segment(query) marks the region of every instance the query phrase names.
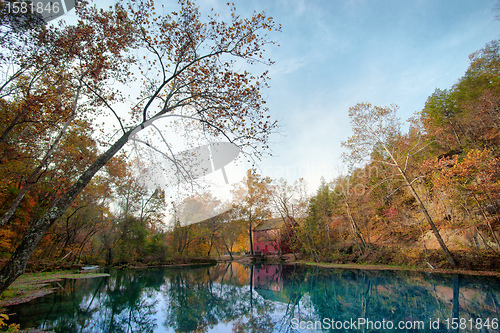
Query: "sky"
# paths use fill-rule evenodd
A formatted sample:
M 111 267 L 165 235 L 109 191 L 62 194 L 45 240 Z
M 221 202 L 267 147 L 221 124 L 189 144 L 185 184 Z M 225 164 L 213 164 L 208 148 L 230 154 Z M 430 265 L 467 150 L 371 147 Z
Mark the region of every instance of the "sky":
M 271 147 L 275 156 L 259 163 L 261 173 L 272 178 L 284 177 L 290 181 L 304 176 L 312 193 L 316 190 L 322 176 L 328 181 L 332 179 L 342 170 L 341 143 L 351 135 L 348 108 L 360 102 L 367 102 L 380 106 L 399 104 L 401 120 L 406 120 L 424 107 L 427 98 L 436 88 L 449 89 L 465 72 L 469 64 L 469 55 L 485 46 L 487 42 L 500 38 L 500 21 L 495 20 L 495 0 L 415 0 L 411 1 L 389 0 L 303 0 L 259 1 L 235 1 L 235 5 L 244 12 L 264 11 L 282 25 L 282 32 L 272 36 L 280 46 L 269 48 L 268 54 L 275 63 L 270 69 L 271 87 L 265 94 L 270 112 L 281 124 L 281 135 L 273 137 Z M 202 6 L 218 8 L 222 1 L 205 1 Z
M 500 38 L 500 21 L 494 19 L 497 14 L 493 9 L 497 0 L 250 0 L 232 0 L 241 16 L 248 17 L 255 11 L 264 12 L 282 26 L 280 33 L 271 33 L 268 37 L 279 45 L 268 45 L 266 55 L 276 63 L 269 68 L 255 67 L 255 74 L 268 68 L 271 87 L 263 92 L 271 115 L 280 123 L 280 133 L 272 137 L 270 145 L 273 156 L 258 162 L 258 173 L 275 179 L 284 178 L 292 182 L 302 177 L 306 180 L 310 194 L 315 192 L 322 177 L 329 182 L 343 170 L 341 142 L 347 140 L 351 133 L 348 112 L 349 107 L 361 102 L 368 102 L 380 106 L 399 104 L 401 119 L 406 120 L 424 107 L 426 100 L 436 88 L 448 89 L 464 74 L 469 64 L 469 55 L 485 46 L 487 42 Z M 231 163 L 225 167 L 229 184 L 241 181 L 250 165 L 241 161 Z M 227 0 L 197 0 L 201 13 L 207 13 L 213 8 L 217 12 L 228 15 Z M 226 186 L 221 172 L 215 172 L 206 180 L 220 184 L 227 195 L 231 185 Z M 99 1 L 98 5 L 107 6 L 115 1 Z M 167 7 L 172 1 L 159 1 Z M 71 20 L 71 12 L 65 18 Z

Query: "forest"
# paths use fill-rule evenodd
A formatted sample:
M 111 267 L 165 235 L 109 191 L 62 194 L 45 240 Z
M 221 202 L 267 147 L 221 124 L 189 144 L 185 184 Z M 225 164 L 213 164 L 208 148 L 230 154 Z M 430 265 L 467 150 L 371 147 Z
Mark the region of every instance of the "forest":
M 78 9 L 78 24 L 48 28 L 33 18 L 22 20 L 2 15 L 2 41 L 0 97 L 0 255 L 3 283 L 27 267 L 31 270 L 74 265 L 156 265 L 239 256 L 249 249 L 252 229 L 265 219 L 282 218 L 285 222 L 280 234 L 280 247 L 288 248 L 296 259 L 341 263 L 370 263 L 430 268 L 498 269 L 500 226 L 500 41 L 492 41 L 470 56 L 470 68 L 447 90 L 436 89 L 423 108 L 404 124 L 398 117 L 398 105 L 376 106 L 364 101 L 347 109 L 353 135 L 343 142 L 345 175 L 327 175 L 313 195 L 308 195 L 305 180 L 271 179 L 254 168 L 232 190 L 232 200 L 225 201 L 206 191 L 173 203 L 162 188 L 150 188 L 141 177 L 148 167 L 123 148 L 133 130 L 179 108 L 193 107 L 191 128 L 228 138 L 260 154 L 268 144 L 268 136 L 277 126 L 267 113 L 261 93 L 268 75 L 236 74 L 224 55 L 251 61 L 260 57 L 264 46 L 271 43 L 259 35 L 258 31 L 279 29 L 271 19 L 259 13 L 249 20 L 234 16 L 230 25 L 219 23 L 215 16 L 209 25 L 201 22 L 196 7 L 188 1 L 180 1 L 182 11 L 162 20 L 142 14 L 155 11 L 152 1 L 137 9 L 119 6 L 101 12 L 83 2 Z M 118 87 L 136 73 L 143 82 L 142 99 L 124 116 L 111 106 L 126 101 Z M 106 133 L 100 117 L 106 112 L 115 118 L 117 132 Z M 159 68 L 159 79 L 135 72 L 133 66 Z M 150 57 L 134 58 L 130 50 L 147 50 Z M 215 216 L 198 223 L 203 212 Z M 149 30 L 137 28 L 134 24 L 155 27 Z M 165 31 L 175 32 L 166 40 Z

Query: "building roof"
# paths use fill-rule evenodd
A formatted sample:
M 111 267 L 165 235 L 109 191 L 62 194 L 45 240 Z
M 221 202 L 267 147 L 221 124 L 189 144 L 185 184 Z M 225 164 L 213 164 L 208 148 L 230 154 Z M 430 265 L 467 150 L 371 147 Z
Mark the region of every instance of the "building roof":
M 284 222 L 282 218 L 274 218 L 272 219 L 264 220 L 256 226 L 253 230 L 254 231 L 258 231 L 271 230 L 280 229 Z

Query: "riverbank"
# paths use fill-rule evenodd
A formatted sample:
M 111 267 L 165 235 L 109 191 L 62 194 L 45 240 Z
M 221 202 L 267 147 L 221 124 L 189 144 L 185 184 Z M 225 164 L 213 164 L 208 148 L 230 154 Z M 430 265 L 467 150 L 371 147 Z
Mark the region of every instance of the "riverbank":
M 70 269 L 59 270 L 60 267 L 65 267 L 49 262 L 38 262 L 28 266 L 28 272 L 20 276 L 0 297 L 0 313 L 2 307 L 26 303 L 36 298 L 44 296 L 53 292 L 57 289 L 50 286 L 55 282 L 65 279 L 78 279 L 102 277 L 110 276 L 105 273 L 94 273 L 83 270 L 80 265 L 75 266 Z M 178 267 L 209 266 L 217 264 L 217 260 L 209 258 L 175 258 L 165 262 L 159 263 L 150 263 L 146 264 L 140 263 L 126 263 L 112 267 L 116 268 L 127 268 L 136 269 L 162 267 Z
M 366 267 L 376 267 L 388 269 L 416 270 L 434 272 L 477 272 L 476 275 L 495 275 L 500 274 L 500 257 L 498 253 L 493 251 L 487 251 L 457 250 L 451 251 L 457 266 L 453 267 L 444 257 L 442 253 L 439 249 L 426 250 L 413 247 L 409 247 L 394 245 L 388 245 L 372 244 L 366 249 L 362 250 L 354 244 L 341 245 L 327 257 L 321 257 L 320 262 L 333 265 L 337 267 L 345 267 L 351 265 Z M 314 262 L 311 258 L 302 256 L 300 259 L 306 262 Z
M 360 264 L 339 264 L 333 263 L 313 262 L 304 260 L 300 260 L 295 262 L 298 264 L 321 267 L 326 268 L 339 269 L 372 270 L 380 270 L 403 271 L 410 271 L 431 273 L 446 274 L 457 274 L 479 276 L 495 276 L 500 277 L 500 272 L 494 271 L 479 271 L 459 269 L 433 269 L 429 268 L 407 267 L 402 267 L 386 265 Z
M 424 252 L 414 251 L 410 252 L 400 248 L 375 247 L 368 251 L 346 251 L 343 253 L 340 251 L 327 260 L 319 262 L 315 262 L 310 259 L 302 256 L 296 260 L 292 254 L 287 254 L 282 256 L 272 255 L 256 260 L 250 257 L 241 256 L 240 258 L 235 258 L 235 261 L 244 264 L 277 264 L 279 263 L 311 265 L 328 268 L 345 269 L 372 270 L 392 270 L 425 272 L 430 273 L 457 274 L 483 276 L 500 276 L 500 259 L 496 253 L 466 252 L 468 251 L 454 251 L 453 255 L 460 265 L 453 269 L 450 264 L 441 258 L 441 253 L 437 250 L 432 250 Z
M 167 267 L 182 267 L 199 266 L 214 265 L 218 263 L 219 261 L 213 258 L 201 257 L 195 257 L 191 258 L 183 257 L 178 258 L 174 258 L 161 262 L 136 263 L 127 263 L 115 265 L 111 267 L 118 268 L 144 268 Z
M 58 271 L 54 272 L 27 273 L 20 276 L 0 297 L 0 308 L 4 307 L 28 302 L 36 298 L 44 296 L 57 290 L 51 286 L 53 282 L 58 282 L 64 279 L 79 279 L 103 277 L 109 276 L 109 274 L 101 273 L 92 273 L 85 271 Z

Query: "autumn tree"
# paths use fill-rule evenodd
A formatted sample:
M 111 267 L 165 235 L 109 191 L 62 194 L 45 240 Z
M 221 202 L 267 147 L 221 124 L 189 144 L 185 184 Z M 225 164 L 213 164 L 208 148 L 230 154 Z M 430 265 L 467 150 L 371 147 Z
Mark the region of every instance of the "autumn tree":
M 219 237 L 223 247 L 232 260 L 235 258 L 233 256 L 234 252 L 243 252 L 248 245 L 248 239 L 246 229 L 246 221 L 238 218 L 235 212 L 231 211 L 230 210 L 229 214 L 225 214 L 221 217 L 223 225 L 219 232 Z
M 91 91 L 97 89 L 105 89 L 106 83 L 102 79 L 108 76 L 119 80 L 127 61 L 122 52 L 134 39 L 125 23 L 118 29 L 116 23 L 102 18 L 109 17 L 109 12 L 100 12 L 82 7 L 79 15 L 90 19 L 81 20 L 75 26 L 46 26 L 43 21 L 18 13 L 8 13 L 2 10 L 0 22 L 2 34 L 0 68 L 0 110 L 2 121 L 0 125 L 0 154 L 2 162 L 0 168 L 1 177 L 0 190 L 3 204 L 0 210 L 0 227 L 7 232 L 15 230 L 19 238 L 12 241 L 17 246 L 32 223 L 38 219 L 52 206 L 59 196 L 71 186 L 98 155 L 96 138 L 92 136 L 92 123 L 98 113 L 97 107 L 101 102 Z M 58 225 L 42 241 L 44 249 L 38 252 L 49 257 L 55 247 L 60 245 L 65 249 L 79 243 L 78 250 L 68 250 L 78 259 L 85 245 L 98 228 L 100 219 L 90 219 L 94 224 L 83 237 L 75 228 L 84 218 L 76 220 L 74 212 L 80 207 L 94 205 L 90 202 L 84 203 L 79 200 L 70 205 L 65 213 L 70 218 Z M 106 38 L 110 42 L 106 45 L 98 41 Z M 61 258 L 70 259 L 65 253 Z
M 81 261 L 83 257 L 90 258 L 92 251 L 92 241 L 95 235 L 103 231 L 107 223 L 112 217 L 109 206 L 110 202 L 109 189 L 109 185 L 103 177 L 96 177 L 93 183 L 89 184 L 80 195 L 66 211 L 64 215 L 58 220 L 42 239 L 39 246 L 33 255 L 40 259 L 65 260 L 73 263 L 77 263 Z
M 301 245 L 301 239 L 299 239 L 299 220 L 304 220 L 306 216 L 309 196 L 307 195 L 306 184 L 303 178 L 301 178 L 290 185 L 284 178 L 273 181 L 272 188 L 272 204 L 275 214 L 283 219 L 284 225 L 281 231 L 283 243 L 284 243 L 282 247 L 291 250 L 296 258 L 296 250 L 300 249 Z M 307 238 L 304 242 L 308 242 Z
M 44 178 L 40 176 L 46 169 L 54 166 L 52 158 L 72 130 L 85 124 L 85 133 L 89 138 L 92 134 L 91 123 L 99 113 L 99 108 L 103 103 L 103 97 L 114 101 L 118 100 L 117 92 L 108 85 L 113 79 L 122 82 L 128 73 L 127 65 L 130 59 L 124 52 L 134 41 L 134 29 L 125 21 L 121 22 L 117 21 L 117 16 L 125 14 L 120 5 L 107 12 L 100 12 L 82 3 L 78 11 L 80 20 L 74 26 L 60 25 L 61 26 L 30 25 L 31 29 L 23 28 L 20 35 L 18 24 L 21 20 L 29 22 L 31 18 L 15 16 L 19 14 L 2 12 L 2 30 L 7 38 L 2 40 L 2 58 L 0 64 L 2 69 L 0 101 L 3 123 L 0 127 L 0 147 L 5 166 L 14 177 L 7 178 L 5 184 L 12 187 L 12 182 L 17 181 L 19 190 L 0 219 L 0 227 L 12 219 L 18 206 L 34 184 Z M 19 174 L 16 169 L 19 159 L 26 170 Z M 65 165 L 56 165 L 55 169 L 64 170 Z M 115 17 L 111 17 L 111 12 L 115 12 Z
M 465 74 L 452 89 L 451 97 L 462 111 L 463 115 L 460 119 L 470 148 L 477 149 L 486 148 L 490 150 L 497 150 L 500 143 L 499 133 L 500 123 L 500 113 L 499 109 L 500 95 L 500 78 L 498 74 L 500 67 L 500 41 L 496 40 L 489 43 L 482 49 L 470 55 L 470 64 Z
M 221 202 L 209 192 L 205 192 L 201 194 L 193 194 L 186 197 L 179 203 L 173 203 L 173 216 L 170 224 L 173 228 L 171 235 L 177 254 L 180 255 L 187 254 L 189 248 L 195 252 L 195 256 L 207 253 L 209 255 L 218 237 L 217 232 L 222 226 L 218 217 Z
M 126 160 L 124 156 L 118 156 L 106 165 L 106 179 L 109 186 L 108 202 L 112 202 L 114 207 L 113 212 L 113 217 L 110 221 L 110 225 L 99 235 L 102 241 L 101 245 L 106 253 L 106 260 L 110 265 L 115 259 L 120 262 L 142 260 L 146 257 L 148 244 L 164 227 L 163 219 L 165 215 L 166 206 L 164 189 L 147 187 L 143 178 L 144 166 L 134 160 L 130 162 Z
M 365 188 L 363 184 L 359 183 L 355 183 L 356 179 L 354 174 L 350 176 L 340 176 L 335 179 L 333 183 L 334 192 L 337 197 L 337 205 L 343 206 L 342 207 L 341 211 L 345 212 L 353 233 L 361 244 L 363 248 L 367 248 L 367 242 L 359 225 L 360 224 L 354 216 L 353 205 L 356 199 L 365 194 Z
M 124 218 L 128 216 L 135 216 L 144 227 L 148 229 L 161 229 L 163 224 L 163 218 L 165 214 L 166 205 L 165 196 L 165 191 L 159 187 L 149 187 L 145 178 L 145 165 L 135 160 L 128 162 L 123 155 L 121 156 L 108 164 L 106 169 L 107 173 L 107 179 L 110 184 L 112 198 L 117 207 L 116 216 Z
M 500 41 L 492 41 L 483 48 L 470 56 L 470 65 L 464 76 L 454 85 L 450 89 L 444 90 L 437 89 L 428 99 L 425 106 L 420 115 L 425 130 L 434 141 L 433 148 L 437 150 L 435 153 L 448 156 L 457 155 L 470 149 L 481 149 L 486 148 L 496 152 L 500 143 L 499 135 L 500 121 L 499 107 L 500 83 L 498 72 L 500 65 Z
M 94 22 L 103 24 L 97 28 L 90 27 L 70 34 L 71 26 L 67 30 L 72 37 L 66 44 L 55 43 L 52 52 L 62 52 L 73 47 L 71 41 L 86 36 L 92 43 L 80 43 L 84 61 L 68 61 L 69 66 L 73 66 L 83 73 L 88 73 L 92 78 L 81 78 L 78 82 L 94 96 L 95 108 L 112 116 L 118 126 L 119 134 L 112 131 L 102 143 L 106 148 L 91 162 L 74 183 L 61 191 L 45 214 L 37 220 L 26 230 L 20 243 L 0 273 L 0 291 L 5 290 L 24 270 L 28 259 L 42 237 L 106 163 L 143 129 L 163 117 L 172 117 L 180 119 L 191 133 L 203 133 L 231 141 L 249 153 L 260 154 L 267 145 L 268 135 L 275 127 L 275 123 L 268 118 L 261 92 L 266 86 L 268 77 L 266 72 L 256 76 L 242 69 L 253 63 L 271 64 L 263 55 L 264 48 L 269 42 L 264 33 L 277 30 L 273 19 L 257 12 L 251 18 L 243 18 L 238 15 L 234 6 L 230 6 L 230 21 L 223 21 L 216 13 L 204 18 L 192 1 L 180 1 L 178 9 L 169 15 L 160 14 L 153 1 L 131 1 L 127 7 L 119 3 L 108 11 L 100 11 L 81 1 L 75 9 L 79 24 Z M 105 87 L 117 79 L 124 83 L 129 83 L 138 78 L 138 103 L 129 103 L 128 112 L 119 112 L 116 94 Z M 133 51 L 127 54 L 127 59 L 117 63 L 118 78 L 103 70 L 112 67 L 108 60 L 116 60 L 112 51 L 124 44 Z M 108 58 L 102 53 L 103 49 L 112 55 Z M 34 76 L 35 72 L 25 72 L 25 76 Z M 130 69 L 124 76 L 122 68 Z
M 261 221 L 270 217 L 271 213 L 270 201 L 271 199 L 271 179 L 267 177 L 262 177 L 253 169 L 249 169 L 246 176 L 241 183 L 235 185 L 233 192 L 233 198 L 236 208 L 239 212 L 240 216 L 245 220 L 251 254 L 254 255 L 253 246 L 252 230 Z
M 438 191 L 442 193 L 453 202 L 454 206 L 458 209 L 465 210 L 479 237 L 481 237 L 486 248 L 493 249 L 483 235 L 480 229 L 486 229 L 491 238 L 496 246 L 496 251 L 500 250 L 500 246 L 497 234 L 492 225 L 492 215 L 500 211 L 498 204 L 500 197 L 500 184 L 498 180 L 498 171 L 500 167 L 500 158 L 493 157 L 491 151 L 486 149 L 482 150 L 472 150 L 460 161 L 457 156 L 431 160 L 425 166 L 431 170 L 431 179 L 434 186 L 433 191 Z M 477 223 L 477 217 L 470 213 L 475 210 L 478 215 L 482 217 L 484 221 L 484 227 L 482 227 L 483 223 Z
M 400 130 L 400 122 L 396 114 L 398 106 L 383 107 L 373 106 L 368 103 L 359 103 L 349 109 L 349 113 L 353 134 L 348 140 L 342 143 L 343 147 L 347 148 L 348 153 L 343 156 L 349 164 L 361 163 L 370 157 L 374 162 L 386 165 L 395 171 L 393 181 L 398 181 L 402 184 L 400 188 L 407 188 L 418 204 L 423 214 L 449 263 L 455 267 L 456 263 L 448 248 L 444 242 L 430 214 L 416 189 L 416 185 L 421 177 L 412 178 L 408 173 L 408 169 L 411 165 L 412 157 L 426 147 L 424 140 L 410 141 L 408 146 L 397 144 L 403 142 Z
M 204 235 L 204 241 L 208 249 L 205 254 L 209 257 L 214 249 L 220 254 L 224 250 L 229 250 L 233 247 L 232 243 L 229 247 L 230 241 L 226 244 L 223 237 L 224 231 L 225 228 L 232 229 L 236 234 L 241 234 L 241 230 L 239 233 L 233 228 L 232 221 L 234 217 L 234 210 L 229 203 L 224 203 L 226 204 L 219 203 L 218 206 L 213 208 L 212 213 L 214 216 L 199 223 L 199 227 L 201 228 Z M 230 255 L 232 257 L 231 252 Z
M 494 166 L 499 155 L 500 137 L 499 122 L 500 82 L 498 73 L 500 66 L 500 42 L 496 40 L 486 44 L 482 49 L 470 55 L 470 64 L 465 74 L 448 90 L 436 90 L 428 99 L 424 108 L 421 112 L 418 120 L 421 124 L 423 132 L 431 143 L 427 161 L 421 163 L 432 179 L 433 193 L 439 193 L 442 201 L 447 200 L 450 219 L 455 220 L 453 213 L 466 215 L 462 218 L 471 222 L 481 238 L 480 225 L 476 221 L 476 212 L 488 222 L 491 218 L 484 208 L 493 206 L 493 212 L 498 212 L 495 185 L 498 179 L 495 172 L 486 170 L 490 166 Z M 494 229 L 488 226 L 485 231 L 495 239 Z
M 181 256 L 188 250 L 189 246 L 194 240 L 194 228 L 192 224 L 186 225 L 181 225 L 180 215 L 179 211 L 174 203 L 172 203 L 172 219 L 170 223 L 171 225 L 171 231 L 169 234 L 170 238 L 169 242 L 173 248 L 173 254 L 176 256 Z

